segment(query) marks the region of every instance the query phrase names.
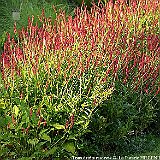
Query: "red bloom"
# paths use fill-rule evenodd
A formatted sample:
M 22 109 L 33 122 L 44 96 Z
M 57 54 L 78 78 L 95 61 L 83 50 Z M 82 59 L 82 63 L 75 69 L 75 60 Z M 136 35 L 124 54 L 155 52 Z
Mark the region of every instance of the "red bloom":
M 32 106 L 30 109 L 30 118 L 32 115 L 33 110 L 32 112 Z
M 68 129 L 69 123 L 69 121 L 67 120 L 65 125 L 65 129 Z
M 16 21 L 14 24 L 14 34 L 18 33 L 17 32 L 16 25 Z
M 26 129 L 26 134 L 28 134 L 30 126 L 29 125 Z
M 12 115 L 12 122 L 15 126 L 16 124 L 16 123 L 13 113 Z
M 7 129 L 10 129 L 10 121 L 7 126 Z
M 96 99 L 94 99 L 93 103 L 95 106 L 97 102 Z
M 160 87 L 158 87 L 157 92 L 156 90 L 155 96 L 159 94 L 160 92 Z
M 41 122 L 40 120 L 39 120 L 37 125 L 39 129 Z
M 70 124 L 70 129 L 73 127 L 74 123 L 74 114 L 72 114 L 72 116 L 70 118 L 71 126 Z
M 40 116 L 40 108 L 38 108 L 37 115 L 38 116 Z
M 44 120 L 43 124 L 44 128 L 47 124 L 46 120 Z

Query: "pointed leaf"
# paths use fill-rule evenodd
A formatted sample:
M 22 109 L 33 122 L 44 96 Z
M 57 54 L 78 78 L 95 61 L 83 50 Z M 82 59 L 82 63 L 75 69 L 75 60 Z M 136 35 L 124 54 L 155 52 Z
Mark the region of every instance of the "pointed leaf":
M 23 158 L 19 158 L 16 160 L 32 160 L 32 158 L 26 157 L 21 157 Z
M 15 105 L 14 104 L 13 111 L 15 114 L 17 118 L 19 112 L 19 108 Z
M 0 108 L 5 109 L 6 107 L 3 99 L 0 99 Z
M 85 123 L 85 121 L 79 121 L 75 123 L 76 125 Z
M 42 132 L 39 133 L 40 136 L 44 134 L 44 133 L 48 131 L 48 129 L 44 129 L 40 131 Z
M 48 151 L 47 152 L 46 154 L 48 155 L 52 155 L 56 152 L 57 148 L 58 147 L 54 147 Z
M 68 140 L 77 140 L 76 135 L 70 135 L 68 138 Z
M 29 138 L 28 143 L 32 145 L 35 145 L 40 141 L 36 138 L 32 139 L 30 139 Z
M 48 135 L 44 133 L 44 134 L 41 135 L 40 138 L 46 140 L 46 141 L 50 141 L 51 143 L 51 139 L 49 135 L 48 137 Z
M 53 125 L 55 128 L 59 130 L 60 129 L 65 129 L 65 126 L 63 125 L 61 125 L 57 123 Z
M 68 142 L 66 143 L 65 143 L 63 147 L 64 147 L 65 150 L 72 153 L 73 154 L 75 154 L 75 149 L 76 151 L 75 146 L 73 142 Z

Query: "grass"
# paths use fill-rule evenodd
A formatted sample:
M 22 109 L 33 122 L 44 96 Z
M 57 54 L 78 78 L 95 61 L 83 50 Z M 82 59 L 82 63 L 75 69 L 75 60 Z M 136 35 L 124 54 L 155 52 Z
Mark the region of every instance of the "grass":
M 14 7 L 11 2 L 13 1 L 19 3 L 20 9 L 19 7 L 20 13 L 20 20 L 16 21 L 17 27 L 17 29 L 27 26 L 28 22 L 28 17 L 32 17 L 33 14 L 34 18 L 34 22 L 37 22 L 38 20 L 38 15 L 41 15 L 42 11 L 43 7 L 44 8 L 46 17 L 50 17 L 50 15 L 53 19 L 56 17 L 56 13 L 54 12 L 52 7 L 53 5 L 56 7 L 57 11 L 60 9 L 65 10 L 66 13 L 72 15 L 73 17 L 73 10 L 75 6 L 75 5 L 73 2 L 72 4 L 70 3 L 66 0 L 53 0 L 48 2 L 44 0 L 33 0 L 35 1 L 27 0 L 1 0 L 0 3 L 0 22 L 1 20 L 0 27 L 0 52 L 1 54 L 6 35 L 6 32 L 8 32 L 12 35 L 13 35 L 13 31 L 14 23 L 15 22 L 12 17 L 12 12 L 14 9 Z
M 141 155 L 146 156 L 160 156 L 160 137 L 159 137 L 152 135 L 152 140 L 155 141 L 155 147 L 151 150 L 146 151 L 142 154 L 138 154 L 137 156 L 143 156 Z
M 139 147 L 140 150 L 138 151 L 137 149 L 137 152 L 133 152 L 133 153 L 128 155 L 133 156 L 140 156 L 138 157 L 143 156 L 160 156 L 160 137 L 156 136 L 153 134 L 149 134 L 145 136 L 145 139 L 143 136 L 142 140 L 140 137 L 136 137 L 139 138 L 139 142 L 136 147 L 138 148 L 139 145 L 140 149 Z
M 39 20 L 38 19 L 38 15 L 41 15 L 42 11 L 42 8 L 44 8 L 46 17 L 52 16 L 53 17 L 57 16 L 55 15 L 57 14 L 53 12 L 52 5 L 56 6 L 57 10 L 61 8 L 61 9 L 67 11 L 65 12 L 69 14 L 73 14 L 72 13 L 73 6 L 66 1 L 68 0 L 55 0 L 49 3 L 44 0 L 36 0 L 32 1 L 28 0 L 21 0 L 20 6 L 19 11 L 20 9 L 20 20 L 17 21 L 17 28 L 22 28 L 22 26 L 27 26 L 28 22 L 27 20 L 29 15 L 31 18 L 32 14 L 35 18 L 35 21 Z M 14 10 L 14 8 L 11 4 L 10 0 L 3 0 L 0 2 L 1 18 L 0 16 L 1 24 L 1 30 L 0 35 L 2 35 L 4 31 L 9 31 L 7 32 L 13 33 L 13 27 L 14 21 L 12 17 L 12 10 Z M 19 0 L 14 0 L 17 1 Z

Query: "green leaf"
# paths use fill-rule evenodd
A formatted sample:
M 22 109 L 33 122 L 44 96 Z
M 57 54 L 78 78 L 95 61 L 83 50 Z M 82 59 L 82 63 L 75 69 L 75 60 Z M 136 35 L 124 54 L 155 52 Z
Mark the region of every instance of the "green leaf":
M 26 121 L 26 124 L 30 122 L 29 116 L 28 118 L 27 116 L 25 123 Z
M 57 123 L 52 125 L 54 126 L 52 127 L 54 127 L 59 130 L 60 129 L 65 129 L 65 126 L 63 125 L 61 125 Z
M 54 131 L 55 129 L 56 128 L 51 128 L 50 131 Z
M 85 133 L 92 133 L 92 131 L 88 129 L 87 130 L 86 128 Z
M 21 158 L 16 159 L 18 160 L 31 160 L 33 159 L 28 157 L 25 157 Z
M 52 155 L 56 152 L 57 148 L 58 147 L 54 147 L 45 153 L 48 155 Z
M 46 141 L 44 142 L 39 142 L 36 146 L 37 150 L 41 150 L 42 146 L 46 143 L 48 142 Z M 33 153 L 33 155 L 34 155 L 34 154 Z
M 0 108 L 5 109 L 6 107 L 3 99 L 0 99 Z
M 38 118 L 36 114 L 37 113 L 33 113 L 31 119 L 33 124 L 36 125 L 37 125 L 39 119 Z
M 39 140 L 36 138 L 32 139 L 29 139 L 28 142 L 29 144 L 34 145 L 38 144 Z
M 46 141 L 50 141 L 51 143 L 51 139 L 49 135 L 48 137 L 48 135 L 44 133 L 44 134 L 41 135 L 40 138 L 46 140 Z
M 14 104 L 13 111 L 15 114 L 17 118 L 19 112 L 19 108 L 15 105 Z
M 84 121 L 79 121 L 75 123 L 76 125 L 80 124 L 84 124 L 86 122 Z
M 77 140 L 76 135 L 70 135 L 68 138 L 68 140 Z
M 43 133 L 47 132 L 49 130 L 47 129 L 43 129 L 39 134 L 40 136 L 44 134 Z
M 15 127 L 11 122 L 10 127 L 10 129 L 15 129 Z
M 5 127 L 6 126 L 8 122 L 6 118 L 2 117 L 0 117 L 0 127 Z
M 87 128 L 90 122 L 90 120 L 86 120 L 86 123 L 84 124 L 84 128 Z
M 82 108 L 88 107 L 90 105 L 88 103 L 85 103 L 81 104 Z
M 11 152 L 10 155 L 13 156 L 17 154 L 15 152 Z
M 75 154 L 75 149 L 76 151 L 75 146 L 73 142 L 66 142 L 63 147 L 64 147 L 65 150 L 72 153 L 73 154 Z

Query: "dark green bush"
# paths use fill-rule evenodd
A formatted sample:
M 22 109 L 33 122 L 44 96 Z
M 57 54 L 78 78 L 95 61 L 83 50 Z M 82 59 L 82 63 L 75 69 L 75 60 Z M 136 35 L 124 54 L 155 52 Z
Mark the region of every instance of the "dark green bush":
M 142 149 L 148 149 L 141 146 L 141 149 L 138 144 L 139 140 L 137 142 L 137 149 L 133 147 L 136 145 L 131 142 L 135 139 L 143 134 L 145 135 L 148 131 L 151 125 L 155 122 L 157 118 L 156 114 L 157 112 L 156 108 L 158 107 L 158 99 L 151 96 L 145 94 L 141 95 L 135 92 L 124 85 L 118 84 L 115 90 L 112 95 L 112 97 L 102 104 L 102 105 L 94 115 L 88 129 L 91 131 L 85 134 L 79 141 L 79 154 L 84 156 L 85 155 L 89 156 L 90 155 L 94 156 L 99 155 L 99 156 L 104 155 L 104 157 L 106 153 L 111 155 L 118 154 L 122 155 L 141 152 L 145 150 Z M 130 148 L 126 149 L 123 147 L 129 147 L 130 144 Z M 117 153 L 121 151 L 123 153 Z M 143 144 L 146 145 L 146 143 Z

